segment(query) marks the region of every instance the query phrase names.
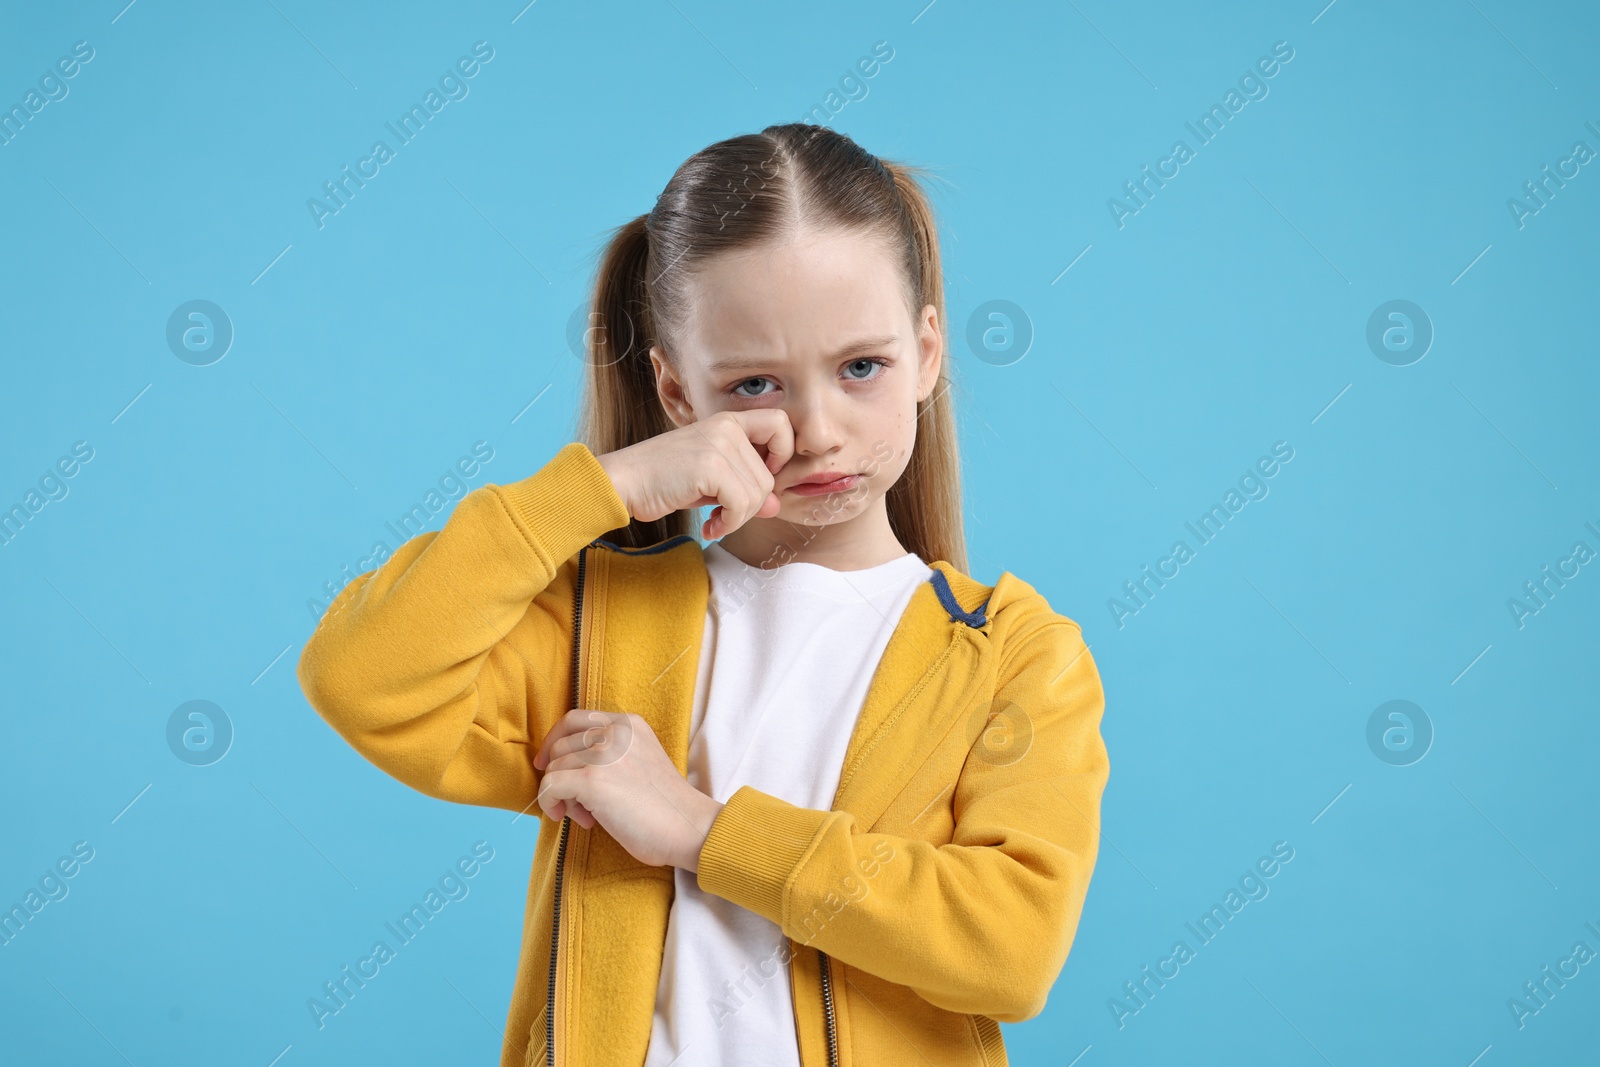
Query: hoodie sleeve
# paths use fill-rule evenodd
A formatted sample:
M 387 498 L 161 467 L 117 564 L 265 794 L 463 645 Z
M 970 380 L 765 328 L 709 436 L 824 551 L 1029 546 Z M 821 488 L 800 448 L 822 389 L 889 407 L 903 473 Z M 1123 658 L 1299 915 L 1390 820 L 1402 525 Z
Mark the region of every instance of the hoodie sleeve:
M 394 778 L 430 797 L 524 811 L 536 801 L 541 776 L 530 760 L 550 728 L 567 709 L 577 551 L 595 538 L 627 524 L 629 513 L 602 465 L 584 444 L 573 441 L 527 479 L 506 485 L 486 484 L 464 496 L 441 528 L 409 539 L 377 569 L 358 575 L 335 597 L 301 654 L 296 673 L 312 707 L 360 754 Z
M 1026 624 L 999 668 L 996 704 L 1032 734 L 1024 754 L 1009 761 L 986 757 L 977 745 L 969 752 L 955 786 L 953 839 L 946 845 L 894 834 L 867 832 L 850 812 L 805 809 L 745 785 L 733 794 L 713 823 L 699 857 L 698 886 L 770 919 L 795 941 L 819 948 L 843 963 L 910 988 L 936 1007 L 1016 1023 L 1041 1013 L 1073 942 L 1098 850 L 1101 798 L 1110 766 L 1099 728 L 1104 702 L 1101 680 L 1076 622 L 1042 611 Z

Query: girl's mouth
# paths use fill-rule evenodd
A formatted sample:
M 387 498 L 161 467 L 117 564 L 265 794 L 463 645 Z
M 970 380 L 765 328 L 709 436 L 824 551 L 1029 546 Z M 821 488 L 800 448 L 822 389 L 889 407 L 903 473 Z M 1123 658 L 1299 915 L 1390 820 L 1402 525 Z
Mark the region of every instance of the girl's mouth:
M 798 484 L 789 487 L 786 491 L 807 496 L 820 496 L 852 489 L 864 476 L 860 474 L 851 474 L 829 482 L 818 482 Z

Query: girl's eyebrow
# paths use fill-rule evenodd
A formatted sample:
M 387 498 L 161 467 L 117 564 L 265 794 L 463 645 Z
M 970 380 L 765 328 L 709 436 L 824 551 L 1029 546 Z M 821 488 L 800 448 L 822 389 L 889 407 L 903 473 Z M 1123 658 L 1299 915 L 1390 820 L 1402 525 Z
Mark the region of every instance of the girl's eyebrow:
M 869 351 L 889 346 L 897 343 L 899 339 L 897 335 L 885 335 L 857 339 L 843 346 L 827 358 L 830 362 L 843 359 L 858 352 Z M 764 357 L 756 356 L 732 356 L 710 362 L 709 371 L 716 373 L 759 368 L 770 365 L 769 361 Z

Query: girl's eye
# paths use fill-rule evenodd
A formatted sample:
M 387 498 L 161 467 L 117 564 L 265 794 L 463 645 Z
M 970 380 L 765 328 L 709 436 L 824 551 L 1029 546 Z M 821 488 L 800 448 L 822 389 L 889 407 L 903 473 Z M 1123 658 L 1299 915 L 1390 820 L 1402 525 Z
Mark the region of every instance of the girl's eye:
M 852 369 L 865 367 L 870 368 L 874 366 L 881 368 L 887 366 L 890 361 L 882 358 L 873 357 L 858 359 L 847 366 Z M 851 378 L 857 381 L 867 381 L 877 377 L 877 373 Z
M 846 367 L 852 372 L 848 376 L 851 381 L 871 381 L 882 375 L 880 370 L 873 369 L 888 367 L 890 360 L 878 357 L 869 357 L 853 361 Z M 757 398 L 767 394 L 768 390 L 748 391 L 747 387 L 772 381 L 763 377 L 753 377 L 740 382 L 731 389 L 733 395 L 745 398 Z M 864 372 L 858 375 L 856 371 Z
M 752 398 L 764 395 L 764 392 L 757 392 L 753 393 L 743 391 L 745 387 L 753 383 L 760 383 L 767 382 L 768 379 L 758 377 L 745 380 L 734 387 L 733 391 L 735 395 L 743 397 Z

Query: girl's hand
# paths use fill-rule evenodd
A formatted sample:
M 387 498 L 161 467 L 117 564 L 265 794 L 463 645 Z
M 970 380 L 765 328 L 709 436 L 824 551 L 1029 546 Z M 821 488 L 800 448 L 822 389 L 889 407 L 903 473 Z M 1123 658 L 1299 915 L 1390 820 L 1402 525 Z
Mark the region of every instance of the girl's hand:
M 701 530 L 707 541 L 722 538 L 752 518 L 776 516 L 781 505 L 773 491 L 774 476 L 794 454 L 794 432 L 786 413 L 776 407 L 719 412 L 696 422 L 597 457 L 633 518 L 649 522 L 681 509 L 717 504 Z
M 668 757 L 649 725 L 640 716 L 575 708 L 564 715 L 550 731 L 534 758 L 534 766 L 544 772 L 538 802 L 549 818 L 558 820 L 568 813 L 585 829 L 600 824 L 639 862 L 653 866 L 669 865 L 696 872 L 701 848 L 722 804 L 691 786 Z

